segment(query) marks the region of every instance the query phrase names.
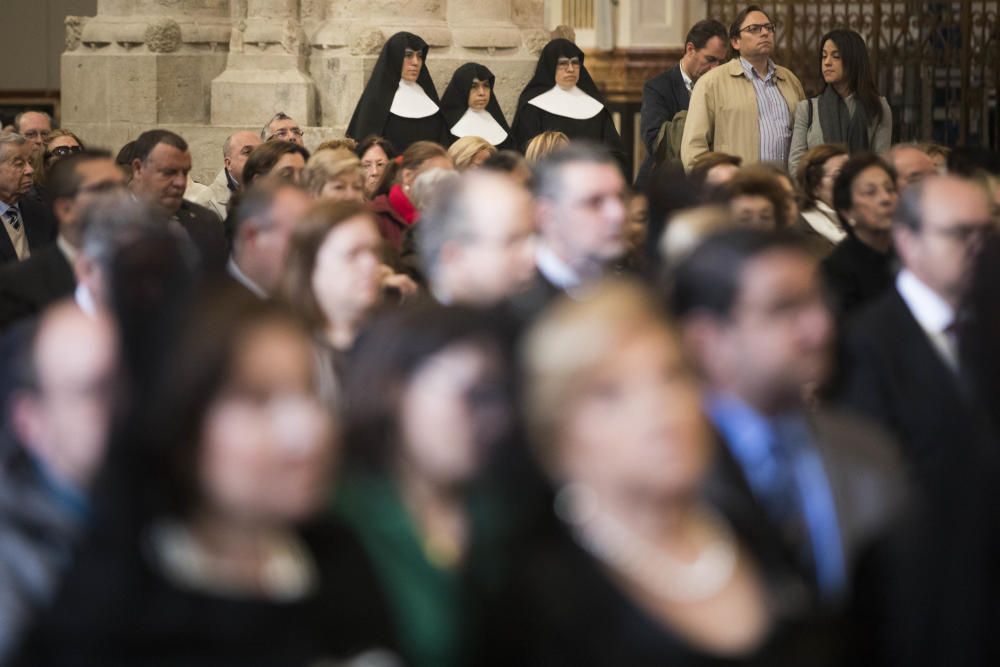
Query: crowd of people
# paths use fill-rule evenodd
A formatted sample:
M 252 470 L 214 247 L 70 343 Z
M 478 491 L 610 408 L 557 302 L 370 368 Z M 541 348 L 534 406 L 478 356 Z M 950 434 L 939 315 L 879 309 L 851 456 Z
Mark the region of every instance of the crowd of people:
M 864 40 L 850 29 L 832 30 L 816 47 L 826 88 L 808 100 L 795 74 L 773 61 L 775 24 L 760 7 L 750 5 L 727 28 L 709 19 L 691 27 L 680 63 L 645 85 L 641 131 L 648 157 L 631 185 L 619 134 L 576 44 L 561 38 L 548 43 L 508 125 L 495 97 L 496 76 L 477 62 L 461 66 L 439 99 L 426 66 L 429 46 L 415 34 L 400 32 L 386 42 L 344 137 L 306 149 L 306 130 L 285 113 L 225 139 L 219 175 L 207 186 L 191 181 L 192 155 L 185 138 L 166 128 L 147 131 L 115 152 L 92 147 L 41 112 L 25 111 L 0 141 L 0 576 L 0 665 L 595 665 L 987 665 L 1000 663 L 1000 282 L 1000 157 L 984 148 L 891 143 L 892 110 L 875 85 Z

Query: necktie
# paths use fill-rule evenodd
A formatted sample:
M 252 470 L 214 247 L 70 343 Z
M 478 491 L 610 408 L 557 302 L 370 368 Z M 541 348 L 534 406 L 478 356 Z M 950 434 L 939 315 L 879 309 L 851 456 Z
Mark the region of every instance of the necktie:
M 18 209 L 10 206 L 4 215 L 12 229 L 19 232 L 22 224 Z
M 11 207 L 2 215 L 7 223 L 7 232 L 18 259 L 23 260 L 29 256 L 30 252 L 24 227 L 19 210 L 15 207 Z

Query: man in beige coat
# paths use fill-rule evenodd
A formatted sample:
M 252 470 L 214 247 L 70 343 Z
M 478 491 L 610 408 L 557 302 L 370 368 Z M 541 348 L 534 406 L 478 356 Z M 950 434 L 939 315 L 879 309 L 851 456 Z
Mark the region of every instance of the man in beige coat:
M 702 76 L 694 87 L 685 125 L 681 147 L 681 156 L 685 169 L 689 170 L 696 158 L 710 150 L 740 156 L 744 165 L 764 161 L 785 164 L 788 157 L 795 105 L 806 96 L 799 80 L 789 69 L 775 65 L 771 58 L 775 40 L 774 24 L 758 6 L 750 5 L 739 14 L 730 29 L 730 42 L 738 57 Z
M 205 190 L 190 197 L 190 200 L 207 208 L 214 212 L 221 220 L 225 220 L 227 216 L 227 206 L 232 193 L 241 188 L 242 172 L 246 161 L 253 149 L 262 143 L 262 139 L 253 131 L 238 131 L 227 138 L 223 146 L 224 166 L 212 183 Z

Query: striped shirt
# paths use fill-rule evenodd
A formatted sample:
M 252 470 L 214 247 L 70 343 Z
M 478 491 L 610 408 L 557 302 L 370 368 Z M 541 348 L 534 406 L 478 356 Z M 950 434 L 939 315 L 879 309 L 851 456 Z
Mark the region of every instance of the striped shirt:
M 786 163 L 788 158 L 791 138 L 790 112 L 786 101 L 778 87 L 776 77 L 776 67 L 769 58 L 767 75 L 761 78 L 749 62 L 740 57 L 740 63 L 746 76 L 755 89 L 758 108 L 760 141 L 759 148 L 759 159 L 763 162 L 769 161 Z

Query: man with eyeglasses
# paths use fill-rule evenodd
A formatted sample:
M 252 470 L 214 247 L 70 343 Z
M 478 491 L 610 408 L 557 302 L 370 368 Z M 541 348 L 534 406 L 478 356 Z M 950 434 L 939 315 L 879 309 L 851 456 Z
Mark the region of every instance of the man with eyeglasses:
M 667 132 L 659 133 L 665 123 L 672 122 L 678 113 L 688 109 L 692 91 L 695 83 L 702 75 L 722 64 L 727 56 L 727 29 L 719 21 L 707 19 L 698 22 L 690 30 L 685 39 L 684 54 L 676 65 L 646 82 L 643 89 L 640 130 L 642 138 L 647 150 L 647 156 L 636 179 L 636 186 L 640 188 L 644 186 L 655 164 L 655 156 L 658 136 L 668 137 Z
M 50 304 L 73 293 L 76 283 L 73 267 L 79 253 L 82 242 L 82 213 L 97 193 L 125 189 L 125 179 L 108 151 L 85 150 L 60 160 L 54 164 L 47 177 L 47 187 L 52 199 L 53 212 L 58 222 L 58 235 L 55 243 L 41 249 L 25 261 L 10 265 L 0 270 L 0 330 L 20 319 L 37 314 Z
M 750 5 L 740 12 L 730 28 L 730 44 L 738 57 L 703 76 L 693 92 L 681 143 L 681 160 L 688 171 L 699 156 L 710 151 L 722 152 L 741 157 L 744 165 L 759 162 L 787 163 L 795 105 L 806 97 L 798 78 L 788 69 L 775 64 L 771 57 L 775 47 L 775 25 L 758 5 Z
M 221 220 L 225 220 L 227 213 L 227 207 L 232 194 L 242 189 L 242 172 L 248 158 L 255 148 L 262 143 L 262 139 L 255 133 L 251 131 L 239 131 L 227 137 L 223 145 L 224 167 L 207 189 L 189 200 L 213 211 Z
M 981 407 L 964 379 L 958 336 L 964 323 L 961 307 L 977 253 L 985 237 L 996 231 L 987 194 L 980 184 L 952 176 L 932 176 L 902 192 L 893 220 L 893 241 L 902 268 L 895 280 L 895 287 L 858 313 L 848 330 L 841 380 L 833 392 L 839 403 L 869 414 L 897 433 L 920 480 L 925 480 L 954 455 L 970 453 L 984 441 L 986 420 L 979 412 Z
M 283 112 L 277 112 L 272 118 L 264 127 L 261 132 L 261 139 L 265 141 L 279 140 L 296 144 L 300 146 L 304 146 L 304 132 L 294 119 Z
M 27 139 L 33 145 L 37 155 L 41 155 L 44 149 L 45 142 L 52 131 L 52 120 L 48 113 L 37 111 L 25 111 L 15 116 L 14 124 L 16 131 Z

